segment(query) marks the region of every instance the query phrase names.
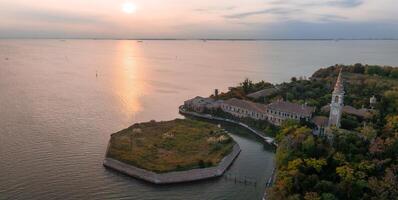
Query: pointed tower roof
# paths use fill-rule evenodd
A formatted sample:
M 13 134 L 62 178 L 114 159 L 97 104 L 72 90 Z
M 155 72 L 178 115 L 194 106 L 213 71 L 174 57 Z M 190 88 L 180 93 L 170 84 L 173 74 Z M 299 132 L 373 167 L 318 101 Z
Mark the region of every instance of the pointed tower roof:
M 342 77 L 342 69 L 341 67 L 339 73 L 335 86 L 334 87 L 334 91 L 332 92 L 337 93 L 344 93 L 344 89 Z

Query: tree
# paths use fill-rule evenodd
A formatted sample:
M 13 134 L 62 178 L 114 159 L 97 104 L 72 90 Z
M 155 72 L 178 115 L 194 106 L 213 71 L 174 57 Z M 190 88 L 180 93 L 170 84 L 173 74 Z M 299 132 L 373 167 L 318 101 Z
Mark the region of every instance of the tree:
M 307 155 L 314 156 L 316 153 L 316 149 L 314 137 L 311 135 L 307 137 L 304 141 L 302 145 L 303 152 L 307 154 Z
M 361 135 L 369 141 L 373 141 L 377 135 L 377 132 L 372 126 L 369 125 L 362 127 L 360 130 Z
M 352 67 L 352 71 L 350 72 L 362 74 L 365 72 L 365 68 L 361 63 L 357 63 Z
M 336 168 L 336 172 L 340 177 L 343 180 L 348 182 L 352 182 L 355 178 L 354 175 L 354 171 L 350 166 L 346 165 L 339 167 Z
M 323 193 L 321 194 L 322 200 L 337 200 L 336 196 L 330 193 Z
M 320 172 L 323 166 L 327 165 L 327 163 L 325 159 L 317 159 L 312 158 L 308 159 L 304 159 L 305 163 L 307 167 L 315 169 L 318 173 Z
M 390 73 L 390 77 L 396 79 L 398 78 L 398 69 L 392 69 Z
M 305 193 L 304 199 L 307 200 L 321 200 L 321 198 L 318 193 L 314 192 L 309 192 Z
M 373 75 L 383 75 L 383 73 L 384 73 L 382 68 L 378 66 L 367 66 L 366 70 L 366 74 Z
M 398 133 L 398 115 L 391 115 L 386 117 L 386 124 L 384 128 L 384 131 L 390 134 Z
M 243 89 L 245 93 L 246 94 L 250 93 L 252 91 L 253 87 L 254 86 L 252 81 L 247 78 L 239 85 L 243 88 Z

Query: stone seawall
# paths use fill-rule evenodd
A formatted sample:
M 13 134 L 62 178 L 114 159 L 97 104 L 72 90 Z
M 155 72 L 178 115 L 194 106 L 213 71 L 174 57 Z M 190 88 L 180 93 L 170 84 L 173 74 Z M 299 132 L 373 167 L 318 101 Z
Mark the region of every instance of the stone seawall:
M 111 158 L 106 157 L 103 163 L 104 166 L 115 170 L 127 175 L 147 181 L 152 183 L 159 184 L 167 184 L 174 183 L 187 182 L 205 179 L 221 176 L 228 168 L 233 162 L 239 154 L 241 150 L 238 144 L 235 144 L 231 153 L 224 157 L 217 166 L 213 167 L 195 169 L 183 171 L 179 171 L 163 173 L 156 173 L 127 164 Z

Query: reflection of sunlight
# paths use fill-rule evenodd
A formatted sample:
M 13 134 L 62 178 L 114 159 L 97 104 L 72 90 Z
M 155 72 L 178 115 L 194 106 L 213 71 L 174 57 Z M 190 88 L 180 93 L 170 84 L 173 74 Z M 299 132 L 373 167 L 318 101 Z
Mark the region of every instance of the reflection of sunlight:
M 116 73 L 114 78 L 113 78 L 117 94 L 118 94 L 121 103 L 125 112 L 128 116 L 132 116 L 141 111 L 142 107 L 139 98 L 146 93 L 146 86 L 144 82 L 146 74 L 145 70 L 144 63 L 139 63 L 143 60 L 138 60 L 134 58 L 139 54 L 139 50 L 135 43 L 128 41 L 120 41 L 118 45 L 118 53 L 116 59 L 116 64 L 115 68 Z

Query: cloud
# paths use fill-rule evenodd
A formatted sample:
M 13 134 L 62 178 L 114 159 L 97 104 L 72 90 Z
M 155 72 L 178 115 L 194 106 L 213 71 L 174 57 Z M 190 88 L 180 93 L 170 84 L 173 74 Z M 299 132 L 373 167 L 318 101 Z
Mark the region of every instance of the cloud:
M 193 9 L 194 11 L 199 12 L 205 12 L 207 13 L 212 12 L 217 12 L 228 11 L 233 10 L 237 7 L 233 6 L 226 6 L 222 7 L 215 7 L 199 8 Z
M 15 19 L 26 19 L 32 21 L 37 21 L 53 23 L 75 23 L 82 24 L 103 22 L 104 21 L 102 17 L 101 16 L 91 15 L 83 15 L 78 13 L 66 12 L 62 11 L 38 10 L 20 10 L 17 12 L 8 13 Z M 4 12 L 3 15 L 5 14 Z
M 268 8 L 270 9 L 265 9 L 261 10 L 244 12 L 227 15 L 223 16 L 226 18 L 244 18 L 255 15 L 269 14 L 284 15 L 294 13 L 300 11 L 300 9 L 281 8 Z
M 32 6 L 10 5 L 8 9 L 0 8 L 0 25 L 0 37 L 4 38 L 5 37 L 35 37 L 43 38 L 62 37 L 86 37 L 90 35 L 94 37 L 97 36 L 102 36 L 106 35 L 106 30 L 110 30 L 116 26 L 113 23 L 101 15 L 96 14 L 52 9 L 39 9 Z
M 9 19 L 10 21 L 33 22 L 37 23 L 60 24 L 106 24 L 107 22 L 106 17 L 96 14 L 88 13 L 59 9 L 40 8 L 32 5 L 6 4 L 4 8 L 0 8 L 0 15 L 2 19 Z
M 286 39 L 327 39 L 344 38 L 348 39 L 355 38 L 361 38 L 365 39 L 370 38 L 398 38 L 398 23 L 364 22 L 352 22 L 348 21 L 319 23 L 315 22 L 302 22 L 293 20 L 280 23 L 273 23 L 269 24 L 259 23 L 248 26 L 246 31 L 254 33 L 252 37 L 261 38 Z
M 329 14 L 323 14 L 319 15 L 319 21 L 326 22 L 332 22 L 345 20 L 349 19 L 346 17 L 337 15 Z
M 266 4 L 266 8 L 249 11 L 243 11 L 236 13 L 232 13 L 223 15 L 224 18 L 231 19 L 244 19 L 253 16 L 257 16 L 262 15 L 273 16 L 277 18 L 269 18 L 268 20 L 278 21 L 280 22 L 292 20 L 307 22 L 325 22 L 338 21 L 349 20 L 349 17 L 347 15 L 347 9 L 352 9 L 358 7 L 364 3 L 364 0 L 277 0 Z M 258 20 L 261 18 L 257 18 L 257 22 Z
M 146 0 L 134 0 L 141 9 L 134 15 L 125 15 L 120 12 L 120 5 L 110 0 L 90 1 L 68 0 L 58 0 L 56 4 L 49 0 L 3 0 L 0 7 L 0 37 L 87 37 L 132 38 L 136 37 L 151 38 L 268 38 L 336 38 L 340 37 L 351 38 L 376 37 L 393 37 L 398 38 L 398 17 L 396 0 L 265 0 L 241 0 L 193 1 L 182 5 L 180 0 L 170 0 L 166 2 L 151 3 Z
M 302 1 L 294 0 L 275 0 L 277 1 L 270 2 L 270 4 L 275 5 L 285 5 L 296 6 L 315 7 L 331 7 L 350 8 L 357 7 L 363 4 L 365 0 L 322 0 L 300 0 Z
M 329 1 L 324 5 L 335 6 L 339 7 L 350 8 L 357 7 L 363 4 L 365 2 L 362 0 L 332 0 L 334 1 Z
M 102 22 L 103 21 L 101 17 L 97 16 L 92 16 L 82 15 L 75 13 L 64 13 L 49 11 L 41 11 L 39 12 L 35 11 L 33 12 L 26 12 L 22 14 L 22 15 L 31 20 L 37 20 L 49 22 L 62 23 L 76 23 L 81 24 L 87 23 L 85 24 Z

